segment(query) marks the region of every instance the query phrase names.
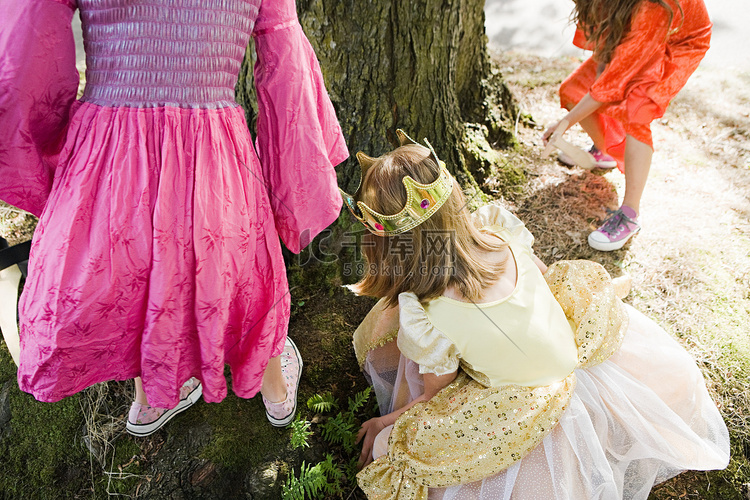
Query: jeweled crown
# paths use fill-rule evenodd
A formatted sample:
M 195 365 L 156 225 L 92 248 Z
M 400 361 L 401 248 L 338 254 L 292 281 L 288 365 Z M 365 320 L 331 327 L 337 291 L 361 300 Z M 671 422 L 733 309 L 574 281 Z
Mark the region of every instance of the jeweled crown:
M 443 162 L 438 159 L 436 154 L 429 142 L 425 139 L 426 146 L 430 151 L 430 157 L 439 167 L 440 171 L 437 179 L 429 184 L 422 184 L 417 182 L 410 176 L 403 177 L 402 181 L 406 189 L 407 199 L 405 206 L 398 213 L 391 215 L 380 214 L 369 207 L 362 201 L 358 201 L 362 185 L 367 172 L 377 160 L 366 155 L 361 151 L 356 154 L 361 170 L 360 184 L 353 197 L 339 188 L 346 205 L 353 215 L 371 232 L 376 235 L 381 236 L 400 234 L 416 227 L 433 215 L 445 202 L 452 192 L 454 180 Z M 408 144 L 418 144 L 407 135 L 399 128 L 396 132 L 401 147 Z

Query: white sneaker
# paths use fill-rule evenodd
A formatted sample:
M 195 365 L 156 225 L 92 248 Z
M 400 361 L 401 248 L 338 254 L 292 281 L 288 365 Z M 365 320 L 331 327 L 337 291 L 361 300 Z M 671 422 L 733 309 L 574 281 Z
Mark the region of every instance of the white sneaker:
M 202 385 L 196 378 L 192 377 L 181 387 L 180 394 L 181 398 L 176 407 L 170 409 L 154 407 L 144 404 L 133 402 L 130 409 L 126 429 L 128 433 L 140 437 L 144 437 L 152 434 L 156 432 L 175 416 L 186 410 L 199 400 L 202 394 Z

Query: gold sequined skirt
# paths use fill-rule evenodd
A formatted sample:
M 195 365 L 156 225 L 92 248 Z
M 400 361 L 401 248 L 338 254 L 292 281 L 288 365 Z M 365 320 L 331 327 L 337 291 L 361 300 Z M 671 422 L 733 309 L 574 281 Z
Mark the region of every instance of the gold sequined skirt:
M 426 403 L 416 405 L 399 418 L 390 433 L 387 452 L 358 474 L 359 484 L 370 499 L 460 499 L 531 498 L 646 498 L 652 485 L 688 468 L 721 468 L 729 458 L 725 426 L 707 392 L 701 376 L 690 356 L 662 329 L 617 299 L 607 274 L 599 265 L 584 261 L 557 263 L 545 275 L 555 296 L 577 327 L 575 331 L 580 367 L 562 381 L 543 387 L 506 386 L 490 389 L 461 369 L 455 381 Z M 398 355 L 394 340 L 398 318 L 378 304 L 355 333 L 355 351 L 376 390 L 381 411 L 390 412 L 422 393 L 416 364 Z M 637 332 L 629 333 L 623 349 L 618 350 L 628 329 L 628 317 L 636 317 Z M 663 351 L 644 358 L 644 344 L 653 342 Z M 687 377 L 689 384 L 664 386 L 668 378 Z M 648 380 L 657 390 L 638 379 L 657 373 L 660 379 Z M 654 438 L 645 449 L 637 451 L 645 436 Z M 660 428 L 677 429 L 675 436 L 664 436 Z M 627 360 L 625 368 L 612 360 Z M 670 387 L 684 387 L 675 393 Z

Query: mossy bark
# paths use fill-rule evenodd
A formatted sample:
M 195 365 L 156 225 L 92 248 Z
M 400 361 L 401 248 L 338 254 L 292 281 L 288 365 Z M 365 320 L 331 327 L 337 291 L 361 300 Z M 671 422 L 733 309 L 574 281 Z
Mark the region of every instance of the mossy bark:
M 391 149 L 395 141 L 395 130 L 400 127 L 417 140 L 427 138 L 465 188 L 471 191 L 481 187 L 491 172 L 487 167 L 495 163 L 493 155 L 485 155 L 481 152 L 512 145 L 516 106 L 498 71 L 492 68 L 487 50 L 484 29 L 484 2 L 480 0 L 460 0 L 449 2 L 434 0 L 390 1 L 352 0 L 298 0 L 297 5 L 300 21 L 320 61 L 328 89 L 351 152 L 362 150 L 375 157 Z M 239 101 L 246 107 L 251 125 L 254 119 L 252 92 L 252 47 L 250 47 L 237 91 Z M 354 190 L 359 180 L 358 170 L 351 159 L 338 167 L 339 181 L 343 189 Z

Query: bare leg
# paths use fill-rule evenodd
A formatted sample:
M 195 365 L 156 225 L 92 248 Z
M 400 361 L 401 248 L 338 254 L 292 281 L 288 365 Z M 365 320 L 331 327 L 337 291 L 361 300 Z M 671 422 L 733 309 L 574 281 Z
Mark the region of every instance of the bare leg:
M 603 153 L 607 154 L 606 143 L 603 132 L 599 126 L 599 122 L 593 114 L 582 119 L 579 123 L 592 140 L 596 148 Z M 568 110 L 572 109 L 573 105 L 569 105 Z
M 281 369 L 281 356 L 270 359 L 264 374 L 261 390 L 262 395 L 270 402 L 280 402 L 285 400 L 287 395 L 286 386 Z
M 599 126 L 597 119 L 592 114 L 579 122 L 582 127 L 592 140 L 596 148 L 603 153 L 607 154 L 606 143 L 604 135 Z
M 638 215 L 640 200 L 645 187 L 652 159 L 653 151 L 651 147 L 627 134 L 624 160 L 626 184 L 624 199 L 622 204 L 631 207 Z M 582 119 L 579 123 L 584 130 L 590 137 L 599 151 L 607 153 L 604 135 L 594 114 Z M 567 109 L 572 109 L 573 105 L 569 105 Z
M 647 180 L 652 159 L 653 149 L 645 143 L 639 141 L 628 134 L 626 138 L 626 142 L 624 163 L 625 167 L 625 192 L 623 201 L 623 205 L 629 206 L 637 213 L 639 213 L 639 205 Z
M 135 402 L 142 404 L 148 404 L 147 398 L 143 388 L 142 381 L 143 380 L 139 377 L 134 378 L 135 388 Z

